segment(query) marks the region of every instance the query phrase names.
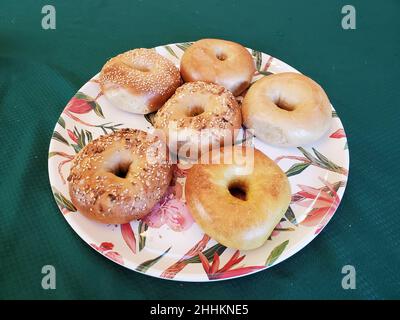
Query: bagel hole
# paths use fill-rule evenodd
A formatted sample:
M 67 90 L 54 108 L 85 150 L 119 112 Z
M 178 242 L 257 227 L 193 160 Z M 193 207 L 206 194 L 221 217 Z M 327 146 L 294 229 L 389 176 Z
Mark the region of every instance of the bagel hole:
M 120 162 L 111 172 L 116 176 L 122 178 L 126 178 L 127 174 L 128 174 L 131 163 L 125 162 Z
M 230 193 L 232 196 L 241 200 L 245 201 L 247 200 L 247 196 L 248 188 L 246 184 L 244 182 L 240 181 L 233 181 L 228 185 L 228 189 Z
M 116 196 L 112 194 L 108 194 L 108 196 L 107 196 L 110 202 L 112 202 L 116 200 Z M 101 211 L 106 211 L 103 209 L 101 209 Z
M 187 115 L 189 117 L 195 117 L 203 113 L 204 113 L 204 108 L 202 106 L 196 105 L 188 108 Z
M 280 109 L 287 111 L 293 111 L 295 109 L 293 105 L 288 104 L 287 102 L 280 99 L 276 100 L 278 101 L 275 101 L 275 105 Z
M 227 55 L 223 53 L 218 53 L 217 55 L 216 53 L 216 58 L 221 61 L 225 61 L 227 59 Z

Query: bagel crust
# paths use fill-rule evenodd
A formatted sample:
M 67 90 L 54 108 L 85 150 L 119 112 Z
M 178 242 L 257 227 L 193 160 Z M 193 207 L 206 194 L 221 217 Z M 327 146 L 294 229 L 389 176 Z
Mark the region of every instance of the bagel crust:
M 164 143 L 157 137 L 140 130 L 130 129 L 123 129 L 113 133 L 102 136 L 88 143 L 76 156 L 72 164 L 70 174 L 68 178 L 71 201 L 80 212 L 90 219 L 107 224 L 121 224 L 144 217 L 162 197 L 166 191 L 172 177 L 172 169 L 167 160 L 167 149 Z M 157 161 L 148 161 L 148 155 L 153 155 Z M 155 150 L 164 150 L 159 153 Z
M 141 48 L 128 51 L 117 56 L 109 60 L 104 66 L 101 71 L 99 79 L 102 92 L 113 105 L 121 109 L 132 113 L 145 114 L 158 110 L 175 91 L 177 87 L 181 84 L 181 79 L 179 70 L 171 61 L 159 54 L 153 49 L 147 49 Z
M 235 146 L 231 148 L 222 148 L 220 158 L 230 159 L 234 153 L 233 161 L 226 163 L 204 165 L 198 164 L 189 169 L 185 186 L 185 193 L 188 206 L 195 220 L 207 234 L 220 243 L 228 247 L 243 250 L 254 249 L 264 244 L 285 213 L 290 203 L 291 197 L 290 187 L 287 177 L 277 164 L 257 149 L 249 150 L 250 147 Z M 253 166 L 243 165 L 247 160 L 254 150 Z
M 232 144 L 237 135 L 242 123 L 241 112 L 238 104 L 232 93 L 227 90 L 223 87 L 215 84 L 198 81 L 194 82 L 186 83 L 177 89 L 175 93 L 156 114 L 154 121 L 155 128 L 163 130 L 165 136 L 168 142 L 171 152 L 175 151 L 180 152 L 182 145 L 192 152 L 192 155 L 196 156 L 217 146 L 219 149 L 227 140 Z M 185 152 L 184 156 L 189 156 Z
M 240 95 L 250 85 L 255 69 L 255 65 L 252 57 L 245 47 L 237 43 L 229 41 L 216 39 L 202 39 L 192 44 L 185 52 L 182 57 L 180 66 L 182 78 L 187 82 L 200 81 L 215 83 L 223 86 L 230 91 L 236 96 Z
M 260 139 L 272 145 L 287 147 L 294 147 L 304 145 L 318 140 L 329 128 L 331 124 L 332 111 L 330 102 L 324 90 L 313 80 L 301 74 L 288 72 L 265 76 L 254 83 L 247 92 L 242 103 L 242 115 L 245 126 L 254 130 L 255 135 Z

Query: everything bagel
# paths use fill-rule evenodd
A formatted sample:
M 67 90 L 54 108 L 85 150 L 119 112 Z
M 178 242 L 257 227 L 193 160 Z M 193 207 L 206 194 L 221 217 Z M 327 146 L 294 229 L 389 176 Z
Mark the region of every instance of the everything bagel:
M 172 169 L 167 160 L 167 148 L 159 138 L 142 131 L 133 129 L 123 129 L 111 134 L 101 136 L 88 144 L 78 153 L 73 162 L 68 180 L 69 184 L 69 192 L 73 203 L 79 211 L 90 219 L 109 224 L 122 224 L 142 217 L 149 212 L 154 205 L 160 200 L 166 191 L 172 176 Z

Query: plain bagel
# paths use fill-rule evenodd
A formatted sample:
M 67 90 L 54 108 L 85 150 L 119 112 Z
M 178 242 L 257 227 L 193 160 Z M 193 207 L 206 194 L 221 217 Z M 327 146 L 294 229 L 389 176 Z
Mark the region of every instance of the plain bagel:
M 236 96 L 243 92 L 250 85 L 255 69 L 255 65 L 251 54 L 241 45 L 237 43 L 229 41 L 216 39 L 202 39 L 192 44 L 185 52 L 181 60 L 181 73 L 183 78 L 186 82 L 201 81 L 215 83 L 223 86 L 230 91 Z
M 287 177 L 277 164 L 257 149 L 246 147 L 236 146 L 220 149 L 220 164 L 195 164 L 188 172 L 185 188 L 186 199 L 190 210 L 195 220 L 207 234 L 220 243 L 228 247 L 244 250 L 254 249 L 264 244 L 285 213 L 291 200 L 290 186 Z
M 331 124 L 332 111 L 330 102 L 324 90 L 313 80 L 301 74 L 288 72 L 266 76 L 255 82 L 249 89 L 244 98 L 242 106 L 242 114 L 245 126 L 254 130 L 255 135 L 262 140 L 272 145 L 288 147 L 299 146 L 310 143 L 319 139 L 329 128 Z

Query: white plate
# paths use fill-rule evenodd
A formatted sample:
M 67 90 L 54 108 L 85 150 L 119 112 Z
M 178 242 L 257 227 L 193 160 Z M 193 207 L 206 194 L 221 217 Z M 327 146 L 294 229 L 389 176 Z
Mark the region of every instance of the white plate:
M 147 130 L 151 129 L 150 116 L 129 114 L 113 107 L 101 93 L 95 76 L 84 85 L 64 109 L 54 130 L 50 145 L 48 165 L 50 181 L 54 196 L 61 211 L 68 223 L 85 242 L 108 258 L 130 269 L 156 277 L 185 281 L 208 281 L 233 278 L 249 274 L 266 269 L 290 257 L 310 242 L 325 227 L 338 207 L 344 192 L 347 180 L 349 164 L 349 154 L 344 130 L 341 121 L 332 107 L 333 117 L 331 130 L 322 138 L 314 144 L 300 148 L 278 148 L 269 146 L 256 138 L 254 142 L 255 146 L 278 163 L 281 168 L 288 174 L 293 194 L 290 209 L 267 242 L 256 250 L 236 252 L 217 243 L 206 235 L 202 231 L 192 220 L 184 201 L 184 171 L 176 172 L 179 176 L 177 186 L 170 188 L 175 193 L 169 195 L 153 212 L 146 222 L 134 222 L 124 225 L 103 225 L 89 220 L 76 211 L 69 198 L 66 178 L 69 174 L 71 160 L 78 151 L 91 139 L 120 128 L 127 127 Z M 258 70 L 254 76 L 253 82 L 265 74 L 289 71 L 298 72 L 287 64 L 266 54 L 249 49 L 253 56 Z M 156 47 L 157 52 L 174 62 L 177 66 L 184 51 L 192 43 L 181 43 Z M 212 268 L 200 262 L 198 254 L 200 251 L 207 257 Z

